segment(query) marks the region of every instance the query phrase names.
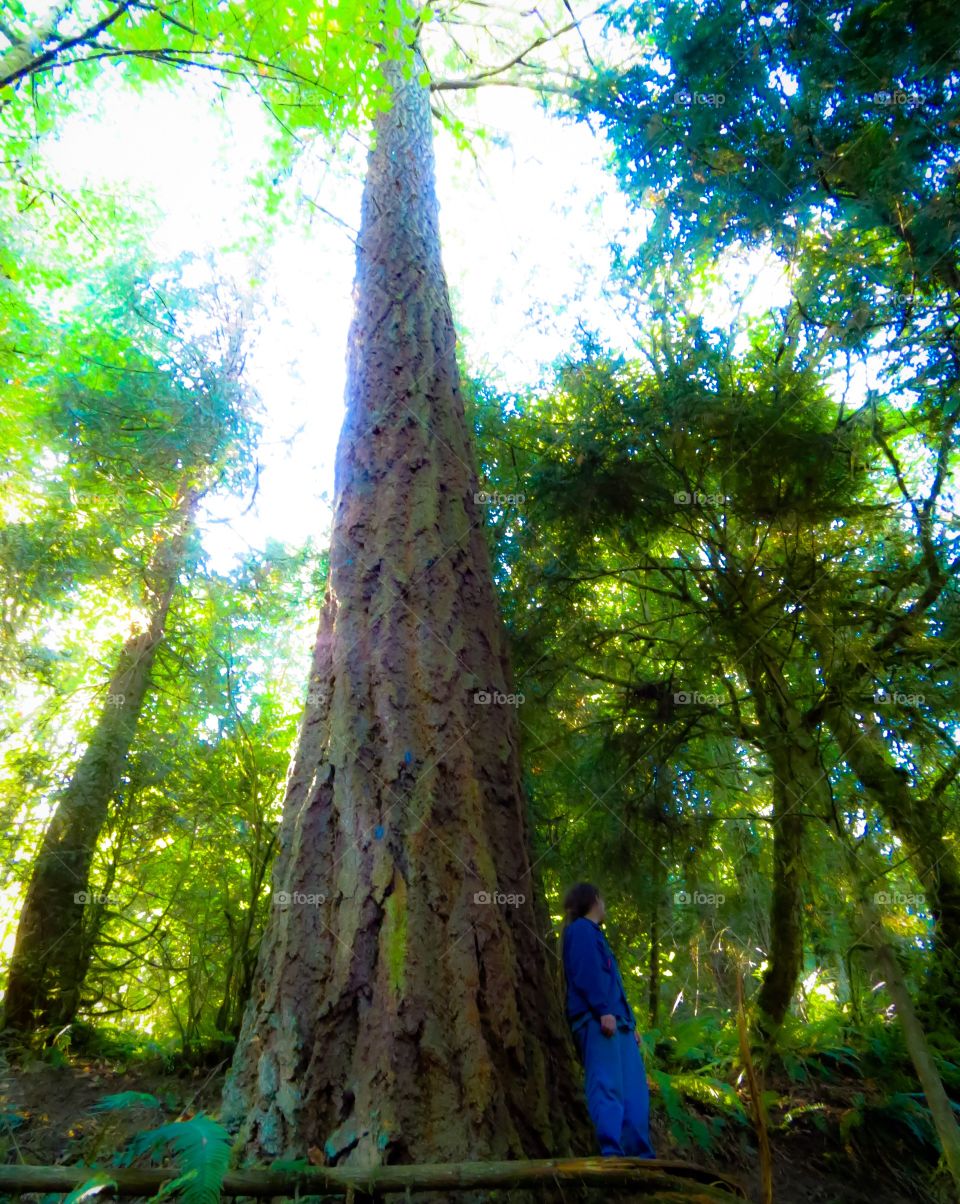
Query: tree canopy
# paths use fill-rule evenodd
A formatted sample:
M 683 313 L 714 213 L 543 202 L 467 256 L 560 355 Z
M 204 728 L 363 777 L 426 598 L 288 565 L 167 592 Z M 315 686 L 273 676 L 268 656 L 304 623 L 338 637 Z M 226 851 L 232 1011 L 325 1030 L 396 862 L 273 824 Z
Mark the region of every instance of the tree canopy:
M 431 1141 L 444 1154 L 474 1123 L 498 1161 L 577 1137 L 566 1033 L 559 1030 L 561 898 L 574 881 L 598 882 L 607 902 L 606 929 L 640 1025 L 661 1148 L 759 1176 L 761 1199 L 802 1168 L 800 1198 L 855 1199 L 842 1180 L 898 1160 L 884 1199 L 949 1200 L 960 1181 L 960 821 L 960 565 L 959 15 L 928 0 L 757 3 L 628 1 L 580 11 L 565 0 L 532 9 L 483 1 L 289 4 L 84 0 L 50 7 L 7 0 L 0 21 L 0 892 L 6 1050 L 17 1065 L 120 1066 L 148 1090 L 105 1107 L 165 1109 L 171 1123 L 115 1156 L 145 1159 L 168 1140 L 219 1188 L 225 1129 L 161 1101 L 148 1077 L 244 1064 L 264 1149 L 282 1148 L 305 1111 L 321 1119 L 311 1158 L 348 1165 L 369 1147 L 385 1161 L 408 1162 Z M 476 100 L 489 87 L 534 97 L 569 136 L 589 129 L 632 216 L 625 231 L 604 213 L 569 213 L 569 225 L 599 223 L 610 252 L 584 269 L 608 282 L 548 371 L 511 388 L 454 344 L 458 299 L 502 248 L 476 245 L 477 275 L 452 281 L 452 315 L 439 251 L 456 210 L 435 212 L 433 130 L 478 172 L 496 141 Z M 316 513 L 315 535 L 294 541 L 280 522 L 224 565 L 217 530 L 258 510 L 263 473 L 280 472 L 279 381 L 250 368 L 273 305 L 270 253 L 280 229 L 304 230 L 298 177 L 324 163 L 357 171 L 357 149 L 370 153 L 362 221 L 342 219 L 322 187 L 312 206 L 345 227 L 358 255 L 356 292 L 323 304 L 353 306 L 348 402 L 332 508 L 289 495 L 286 514 Z M 246 234 L 204 254 L 158 255 L 156 210 L 132 189 L 63 186 L 47 153 L 76 117 L 191 87 L 229 116 L 236 95 L 252 95 L 270 120 L 244 200 Z M 390 1112 L 415 1052 L 449 1115 Z M 312 847 L 327 858 L 311 913 L 290 909 Z M 298 975 L 322 1014 L 298 1019 L 277 1000 Z M 374 1049 L 359 1038 L 369 1000 L 387 1000 Z M 385 1114 L 358 1135 L 356 1119 L 380 1082 Z M 68 1160 L 97 1164 L 96 1141 L 77 1130 Z M 14 1100 L 0 1120 L 33 1133 L 30 1107 Z M 808 1167 L 810 1142 L 826 1141 L 838 1170 Z M 524 1010 L 543 1005 L 536 1053 Z M 282 1045 L 287 1023 L 320 1045 Z M 547 283 L 530 312 L 560 308 Z M 552 1124 L 558 1101 L 569 1103 L 569 1130 Z

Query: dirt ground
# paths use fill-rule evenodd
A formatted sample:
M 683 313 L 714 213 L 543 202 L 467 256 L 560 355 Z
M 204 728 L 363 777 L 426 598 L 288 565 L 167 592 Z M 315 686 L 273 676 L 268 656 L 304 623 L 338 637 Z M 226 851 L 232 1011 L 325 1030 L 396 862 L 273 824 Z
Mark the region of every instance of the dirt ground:
M 226 1062 L 210 1067 L 174 1070 L 137 1063 L 128 1068 L 107 1059 L 78 1059 L 60 1067 L 38 1060 L 13 1067 L 0 1060 L 0 1163 L 107 1165 L 134 1133 L 201 1111 L 217 1115 Z M 952 1198 L 944 1181 L 935 1175 L 935 1166 L 903 1138 L 843 1145 L 837 1123 L 829 1123 L 824 1133 L 803 1116 L 789 1130 L 772 1133 L 776 1204 L 944 1204 Z M 653 1140 L 659 1156 L 696 1161 L 739 1178 L 756 1201 L 760 1200 L 756 1157 L 753 1135 L 745 1128 L 719 1143 L 712 1158 L 673 1146 L 655 1116 Z M 104 1096 L 126 1091 L 148 1092 L 161 1100 L 161 1109 L 139 1105 L 105 1113 L 90 1110 Z M 608 1191 L 587 1197 L 622 1204 L 652 1198 Z M 490 1193 L 490 1200 L 506 1201 L 512 1193 Z

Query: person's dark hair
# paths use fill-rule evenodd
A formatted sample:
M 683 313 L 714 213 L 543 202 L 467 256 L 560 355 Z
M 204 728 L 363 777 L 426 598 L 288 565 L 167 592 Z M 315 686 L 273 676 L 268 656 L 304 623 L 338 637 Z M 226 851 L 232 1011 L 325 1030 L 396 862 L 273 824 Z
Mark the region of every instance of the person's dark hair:
M 580 882 L 571 887 L 566 894 L 564 901 L 564 910 L 567 923 L 584 916 L 592 907 L 599 897 L 600 891 L 595 885 L 587 882 Z

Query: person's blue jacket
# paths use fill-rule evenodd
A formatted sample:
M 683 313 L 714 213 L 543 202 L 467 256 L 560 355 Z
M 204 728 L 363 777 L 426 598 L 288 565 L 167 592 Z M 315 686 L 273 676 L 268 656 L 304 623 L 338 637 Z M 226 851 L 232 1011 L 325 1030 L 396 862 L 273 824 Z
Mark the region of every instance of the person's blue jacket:
M 619 1025 L 636 1026 L 634 1015 L 628 1003 L 616 960 L 600 926 L 586 916 L 574 920 L 564 929 L 562 945 L 563 964 L 566 983 L 566 1015 L 574 1032 L 591 1016 L 598 1020 L 607 1013 L 617 1017 Z

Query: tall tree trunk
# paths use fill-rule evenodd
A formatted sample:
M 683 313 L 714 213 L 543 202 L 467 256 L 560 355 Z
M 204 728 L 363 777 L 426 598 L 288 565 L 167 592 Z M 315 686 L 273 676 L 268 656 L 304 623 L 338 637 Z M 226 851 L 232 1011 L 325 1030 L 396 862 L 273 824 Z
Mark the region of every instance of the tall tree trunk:
M 775 1027 L 782 1024 L 793 998 L 802 968 L 803 948 L 802 903 L 802 862 L 804 822 L 796 811 L 799 795 L 791 786 L 790 780 L 784 771 L 786 757 L 773 760 L 773 874 L 771 912 L 771 942 L 769 964 L 764 974 L 757 1000 L 760 1013 Z
M 95 936 L 84 916 L 89 898 L 89 875 L 95 849 L 131 747 L 184 556 L 184 550 L 198 495 L 193 488 L 185 488 L 180 497 L 174 530 L 161 541 L 146 574 L 149 614 L 147 629 L 127 639 L 108 687 L 105 703 L 88 744 L 58 802 L 38 851 L 20 917 L 4 1003 L 4 1027 L 19 1031 L 68 1024 L 75 1018 Z
M 658 897 L 654 896 L 651 903 L 650 922 L 650 948 L 648 974 L 648 1019 L 651 1030 L 659 1026 L 660 1004 L 660 911 L 662 905 Z
M 932 1012 L 946 1012 L 954 1023 L 960 1023 L 960 864 L 948 841 L 946 825 L 936 808 L 912 792 L 907 773 L 888 759 L 882 736 L 854 718 L 847 704 L 829 693 L 824 708 L 824 717 L 838 744 L 841 755 L 862 785 L 883 812 L 893 832 L 901 842 L 924 889 L 926 902 L 934 918 L 936 968 L 927 985 L 925 1007 Z
M 949 1171 L 956 1189 L 960 1193 L 960 1127 L 932 1054 L 922 1025 L 915 1010 L 912 997 L 896 953 L 889 940 L 879 912 L 867 893 L 853 851 L 848 845 L 846 851 L 850 878 L 856 897 L 856 922 L 862 942 L 873 951 L 875 964 L 883 980 L 888 994 L 894 1003 L 907 1048 L 925 1096 Z
M 510 692 L 511 676 L 477 499 L 477 481 L 456 364 L 454 331 L 440 255 L 429 93 L 415 78 L 404 82 L 396 65 L 386 63 L 392 106 L 378 117 L 364 193 L 348 364 L 347 413 L 338 451 L 329 583 L 311 671 L 309 699 L 287 788 L 274 880 L 274 907 L 224 1099 L 224 1118 L 240 1129 L 247 1159 L 302 1155 L 314 1145 L 336 1164 L 535 1157 L 591 1147 L 572 1050 L 548 966 L 557 953 L 534 895 L 515 709 L 501 700 Z
M 768 1034 L 783 1022 L 794 995 L 803 964 L 802 889 L 806 812 L 819 804 L 825 816 L 829 810 L 829 791 L 818 748 L 792 698 L 789 685 L 775 661 L 772 651 L 751 636 L 742 659 L 756 711 L 760 738 L 773 775 L 773 866 L 770 958 L 757 998 L 761 1030 Z
M 235 1037 L 239 1036 L 244 1013 L 253 987 L 260 938 L 257 934 L 259 914 L 258 905 L 271 863 L 277 835 L 268 827 L 260 810 L 255 788 L 253 801 L 255 840 L 253 848 L 248 853 L 250 875 L 245 908 L 237 919 L 228 911 L 226 916 L 231 942 L 231 950 L 225 977 L 224 994 L 214 1022 L 219 1032 Z

